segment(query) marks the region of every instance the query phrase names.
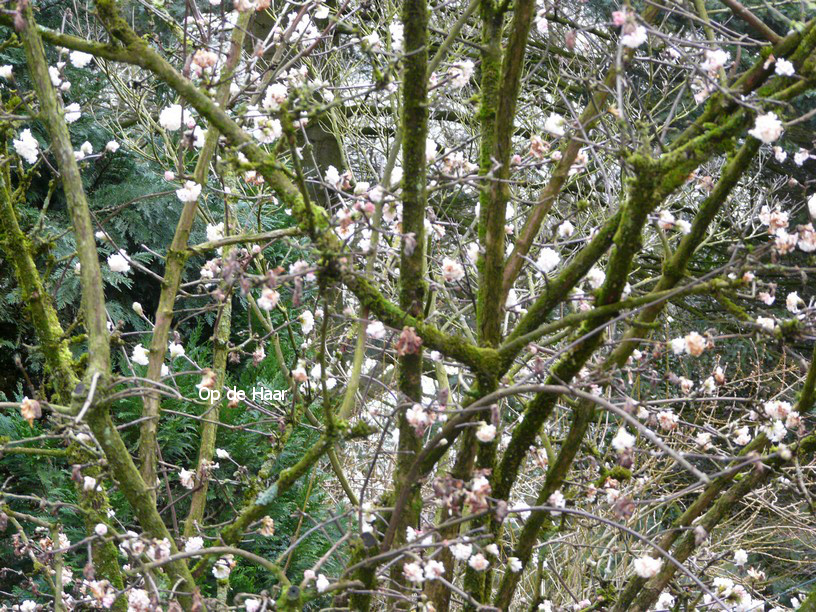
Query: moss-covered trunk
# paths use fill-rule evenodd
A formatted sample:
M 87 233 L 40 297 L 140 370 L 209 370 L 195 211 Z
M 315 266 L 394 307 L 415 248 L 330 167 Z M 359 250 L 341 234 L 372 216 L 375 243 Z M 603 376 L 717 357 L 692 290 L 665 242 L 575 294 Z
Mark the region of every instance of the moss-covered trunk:
M 423 319 L 426 290 L 425 236 L 426 178 L 426 161 L 425 152 L 428 129 L 427 87 L 428 37 L 429 12 L 426 0 L 404 0 L 402 6 L 405 52 L 403 72 L 401 132 L 403 136 L 402 225 L 403 234 L 400 250 L 399 306 L 418 320 Z M 418 526 L 421 507 L 421 491 L 418 482 L 408 480 L 408 474 L 422 443 L 421 435 L 408 420 L 406 412 L 413 404 L 422 402 L 422 346 L 414 346 L 411 328 L 404 328 L 403 335 L 409 341 L 399 357 L 398 387 L 400 392 L 398 414 L 399 441 L 393 481 L 395 492 L 410 487 L 410 494 L 405 504 L 393 518 L 389 529 L 393 534 L 391 546 L 397 547 L 405 542 L 407 526 Z M 399 585 L 404 583 L 401 564 L 393 566 L 392 577 Z

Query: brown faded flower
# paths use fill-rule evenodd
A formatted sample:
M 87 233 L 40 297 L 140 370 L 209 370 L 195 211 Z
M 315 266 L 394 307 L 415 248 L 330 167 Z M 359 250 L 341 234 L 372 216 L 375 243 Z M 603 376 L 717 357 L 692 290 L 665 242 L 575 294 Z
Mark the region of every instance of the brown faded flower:
M 509 511 L 508 504 L 503 500 L 498 500 L 495 504 L 493 509 L 494 515 L 496 519 L 499 523 L 503 522 L 508 515 Z
M 275 534 L 274 521 L 270 516 L 264 516 L 261 520 L 261 526 L 259 530 L 260 534 L 265 536 L 270 537 Z
M 24 397 L 21 403 L 20 409 L 22 417 L 29 423 L 29 426 L 33 427 L 33 421 L 36 419 L 41 417 L 42 413 L 40 403 L 36 400 Z
M 488 502 L 487 498 L 492 491 L 488 478 L 490 470 L 478 470 L 474 473 L 474 477 L 469 484 L 466 493 L 466 503 L 474 513 L 488 509 Z
M 213 67 L 216 63 L 218 58 L 216 54 L 210 51 L 203 49 L 198 49 L 194 55 L 193 62 L 194 63 L 202 68 Z
M 701 355 L 705 350 L 707 343 L 705 338 L 700 334 L 695 331 L 693 331 L 688 334 L 684 338 L 686 350 L 689 354 L 696 357 Z
M 628 520 L 633 515 L 635 508 L 634 500 L 627 496 L 620 496 L 613 505 L 613 511 L 619 520 Z
M 549 150 L 549 146 L 541 137 L 537 135 L 533 135 L 530 140 L 530 154 L 537 159 L 542 159 Z
M 435 497 L 442 507 L 446 508 L 457 514 L 461 509 L 464 496 L 464 482 L 449 475 L 437 478 L 433 481 L 432 485 Z
M 422 344 L 422 339 L 417 335 L 415 330 L 413 327 L 405 326 L 402 331 L 396 346 L 398 356 L 403 356 L 418 353 Z
M 202 377 L 201 381 L 197 387 L 209 389 L 214 389 L 217 383 L 217 378 L 216 374 L 212 369 L 208 368 L 204 368 L 202 371 Z

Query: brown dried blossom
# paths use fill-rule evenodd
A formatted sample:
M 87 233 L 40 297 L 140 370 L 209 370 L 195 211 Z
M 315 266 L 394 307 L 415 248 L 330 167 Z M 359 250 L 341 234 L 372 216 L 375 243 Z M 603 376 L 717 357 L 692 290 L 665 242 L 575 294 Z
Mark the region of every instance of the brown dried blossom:
M 396 345 L 397 354 L 401 357 L 407 355 L 416 354 L 419 352 L 422 345 L 422 339 L 417 335 L 415 330 L 413 327 L 405 326 L 402 331 Z
M 31 399 L 27 397 L 24 397 L 21 403 L 20 408 L 21 415 L 28 423 L 30 427 L 33 427 L 34 420 L 40 418 L 42 415 L 41 403 L 35 399 Z

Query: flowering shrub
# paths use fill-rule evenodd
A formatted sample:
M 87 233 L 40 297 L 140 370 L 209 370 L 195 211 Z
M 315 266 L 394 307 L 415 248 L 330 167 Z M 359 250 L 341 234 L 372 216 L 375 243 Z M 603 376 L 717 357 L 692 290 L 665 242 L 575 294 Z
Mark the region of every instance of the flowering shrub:
M 162 2 L 121 6 L 114 0 L 96 0 L 61 8 L 20 1 L 0 13 L 1 236 L 6 296 L 0 303 L 0 340 L 8 350 L 0 419 L 0 527 L 7 567 L 0 575 L 3 609 L 236 610 L 372 609 L 469 610 L 816 609 L 812 580 L 813 408 L 816 379 L 811 274 L 816 243 L 812 145 L 816 23 L 790 4 L 692 4 L 460 0 Z

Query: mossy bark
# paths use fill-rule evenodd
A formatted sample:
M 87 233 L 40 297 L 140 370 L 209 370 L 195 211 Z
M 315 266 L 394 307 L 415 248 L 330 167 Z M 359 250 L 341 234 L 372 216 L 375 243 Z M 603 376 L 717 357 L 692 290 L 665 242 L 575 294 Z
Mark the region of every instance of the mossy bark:
M 633 154 L 628 160 L 633 173 L 621 219 L 613 240 L 615 245 L 610 255 L 606 280 L 597 297 L 596 303 L 601 306 L 619 301 L 624 287 L 632 260 L 640 248 L 640 231 L 649 213 L 687 180 L 691 171 L 704 161 L 724 149 L 733 136 L 745 125 L 747 118 L 743 113 L 737 112 L 723 119 L 722 123 L 678 149 L 655 161 L 639 153 Z M 513 432 L 511 441 L 494 478 L 494 493 L 505 500 L 526 450 L 533 441 L 540 427 L 554 407 L 557 397 L 550 394 L 539 394 L 525 407 L 524 419 Z M 571 380 L 603 340 L 602 326 L 611 318 L 611 314 L 587 319 L 578 335 L 583 338 L 555 366 L 548 380 L 549 385 Z
M 668 551 L 689 526 L 701 516 L 709 506 L 714 505 L 699 522 L 709 533 L 727 514 L 735 503 L 753 490 L 765 483 L 772 474 L 769 467 L 754 466 L 750 475 L 737 483 L 721 498 L 716 497 L 734 480 L 740 470 L 724 474 L 712 481 L 678 519 L 677 518 L 658 544 L 662 549 Z M 645 609 L 652 605 L 661 592 L 655 593 L 656 585 L 670 581 L 674 573 L 673 567 L 665 567 L 658 576 L 649 581 L 638 576 L 632 576 L 616 601 L 615 612 L 623 612 L 632 608 Z M 809 367 L 795 409 L 802 414 L 812 413 L 816 388 L 816 346 L 814 346 Z M 738 453 L 738 460 L 760 453 L 767 448 L 769 441 L 763 432 Z M 682 562 L 696 549 L 696 541 L 687 537 L 672 554 Z M 797 453 L 801 458 L 812 458 L 814 450 L 812 435 L 800 441 Z M 806 610 L 816 610 L 816 590 L 812 590 L 799 608 Z
M 772 476 L 773 470 L 768 467 L 755 467 L 747 477 L 743 478 L 717 499 L 713 506 L 696 524 L 704 529 L 706 533 L 711 533 L 718 523 L 726 516 L 736 509 L 738 504 L 746 495 L 765 482 Z M 635 600 L 629 600 L 626 591 L 613 608 L 614 612 L 645 612 L 651 608 L 677 572 L 677 567 L 673 564 L 664 562 L 662 569 L 655 577 L 647 581 Z M 697 548 L 697 536 L 694 530 L 685 530 L 683 538 L 672 551 L 672 556 L 681 564 L 685 562 Z
M 64 109 L 51 82 L 43 46 L 30 3 L 21 4 L 25 23 L 22 39 L 32 83 L 37 93 L 40 109 L 40 115 L 51 139 L 51 150 L 56 159 L 74 231 L 77 252 L 81 265 L 82 306 L 85 325 L 88 332 L 89 372 L 108 372 L 110 360 L 105 304 L 102 277 L 97 255 L 93 226 L 83 188 L 82 181 L 64 115 Z
M 606 279 L 597 296 L 596 303 L 602 305 L 619 301 L 627 280 L 633 258 L 640 249 L 642 228 L 648 215 L 657 203 L 655 196 L 658 175 L 654 173 L 653 162 L 640 158 L 635 158 L 634 172 L 635 178 L 631 179 L 628 194 L 614 239 L 614 245 L 607 268 Z M 513 431 L 508 447 L 494 475 L 493 486 L 494 495 L 500 499 L 507 499 L 522 461 L 544 421 L 548 418 L 554 408 L 558 398 L 555 394 L 538 393 L 525 409 L 523 419 Z M 578 332 L 575 344 L 556 364 L 547 380 L 547 384 L 569 384 L 602 342 L 604 337 L 603 325 L 611 318 L 612 314 L 601 317 L 593 317 L 584 322 Z
M 476 308 L 477 312 L 477 338 L 480 346 L 494 348 L 500 343 L 504 303 L 501 297 L 501 273 L 504 260 L 506 211 L 510 188 L 506 182 L 510 172 L 510 141 L 514 128 L 515 112 L 507 112 L 515 107 L 518 94 L 518 80 L 508 86 L 504 81 L 505 71 L 512 71 L 511 77 L 519 77 L 524 55 L 526 36 L 519 41 L 517 29 L 512 28 L 514 44 L 502 51 L 502 38 L 506 10 L 500 10 L 492 0 L 482 0 L 480 7 L 481 30 L 479 112 L 479 175 L 481 180 L 479 196 L 480 205 L 478 231 L 481 253 L 477 261 L 479 278 Z M 460 447 L 454 467 L 456 478 L 468 480 L 475 465 L 489 467 L 494 459 L 494 451 L 478 444 L 472 427 L 460 439 Z M 485 575 L 466 566 L 463 587 L 475 601 L 481 601 L 485 582 Z M 497 387 L 495 373 L 480 377 L 479 394 L 489 393 Z M 435 596 L 440 600 L 442 609 L 448 609 L 451 592 L 447 589 L 439 589 Z M 526 15 L 529 0 L 522 2 L 522 15 Z M 448 566 L 452 569 L 453 562 L 451 555 L 447 555 Z M 464 609 L 471 610 L 471 606 L 466 603 Z M 477 521 L 473 528 L 480 527 Z
M 545 482 L 538 494 L 535 505 L 548 505 L 549 497 L 559 488 L 566 478 L 574 458 L 581 447 L 584 435 L 594 416 L 594 404 L 580 406 L 574 410 L 569 431 L 556 460 L 548 469 Z M 526 567 L 539 540 L 542 528 L 546 525 L 553 527 L 551 513 L 542 511 L 533 511 L 527 519 L 517 539 L 517 544 L 513 553 L 522 563 Z M 504 574 L 494 600 L 494 605 L 500 610 L 508 610 L 514 593 L 522 574 L 508 571 Z
M 493 177 L 495 163 L 501 164 L 500 158 L 494 159 L 498 149 L 506 150 L 513 126 L 513 116 L 501 117 L 504 128 L 502 135 L 502 147 L 498 143 L 497 127 L 502 71 L 502 28 L 504 21 L 504 12 L 497 10 L 492 0 L 482 0 L 480 8 L 481 28 L 480 102 L 478 115 L 480 132 L 479 175 L 481 180 L 479 196 L 480 207 L 478 228 L 479 242 L 483 252 L 477 260 L 479 279 L 477 306 L 478 336 L 482 345 L 497 345 L 500 334 L 502 307 L 500 296 L 500 277 L 504 256 L 506 203 L 509 195 L 506 185 L 499 184 L 500 176 Z M 505 164 L 504 175 L 509 174 L 509 154 Z M 518 92 L 507 92 L 508 97 Z
M 88 412 L 87 421 L 106 457 L 111 471 L 115 476 L 120 490 L 128 501 L 138 522 L 147 534 L 158 539 L 167 539 L 171 546 L 171 555 L 178 552 L 174 538 L 167 528 L 156 508 L 150 488 L 144 482 L 116 428 L 105 405 L 98 404 Z M 190 605 L 192 595 L 198 589 L 184 559 L 168 563 L 166 567 L 171 579 L 181 581 L 181 602 L 186 605 Z
M 284 198 L 288 204 L 292 201 L 295 214 L 301 220 L 311 220 L 317 215 L 318 224 L 325 224 L 325 215 L 321 215 L 320 209 L 307 207 L 296 188 L 279 170 L 274 159 L 268 158 L 259 150 L 253 150 L 253 146 L 243 134 L 235 131 L 237 127 L 224 115 L 219 115 L 218 109 L 210 106 L 206 97 L 191 89 L 189 84 L 155 54 L 151 55 L 149 49 L 144 53 L 145 59 L 137 60 L 167 80 L 171 85 L 190 98 L 202 114 L 213 117 L 213 121 L 231 131 L 225 133 L 234 144 L 246 145 L 247 157 L 259 167 L 267 180 Z M 667 156 L 663 169 L 668 171 L 662 176 L 665 180 L 655 192 L 664 196 L 671 192 L 672 185 L 678 185 L 684 180 L 693 164 L 685 163 L 695 157 L 698 162 L 706 157 L 705 152 L 722 150 L 724 143 L 744 126 L 748 118 L 747 114 L 743 113 L 723 130 L 718 128 L 689 141 L 689 147 L 679 147 L 672 150 L 678 154 Z M 132 54 L 138 46 L 138 38 L 134 38 L 123 23 L 112 20 L 112 32 L 126 43 L 129 53 L 129 60 L 135 63 Z M 99 1 L 100 13 L 104 15 L 104 8 L 114 6 L 111 0 Z M 334 245 L 328 240 L 317 240 L 318 244 L 330 251 Z M 305 223 L 312 236 L 316 236 L 316 224 Z M 375 299 L 378 308 L 388 308 L 387 302 Z M 617 244 L 613 257 L 621 245 Z M 529 329 L 535 329 L 538 325 L 534 325 Z
M 402 20 L 404 28 L 405 57 L 403 61 L 402 112 L 401 122 L 403 167 L 402 196 L 402 237 L 400 252 L 399 306 L 419 322 L 424 318 L 424 304 L 426 293 L 425 233 L 426 183 L 426 160 L 425 153 L 428 130 L 428 76 L 427 72 L 429 11 L 426 0 L 404 0 L 402 4 Z M 422 445 L 422 439 L 406 416 L 407 409 L 414 403 L 422 403 L 422 346 L 399 356 L 398 387 L 401 395 L 398 418 L 399 439 L 393 480 L 395 491 L 410 488 L 411 492 L 404 507 L 394 513 L 389 529 L 393 534 L 392 545 L 398 547 L 405 542 L 407 526 L 418 526 L 421 507 L 420 485 L 407 479 L 411 467 Z M 393 566 L 392 579 L 398 584 L 405 583 L 401 563 Z M 397 607 L 404 608 L 405 604 L 398 603 Z
M 3 166 L 2 188 L 0 188 L 0 229 L 2 229 L 1 243 L 6 256 L 11 263 L 20 288 L 22 301 L 29 314 L 37 335 L 46 365 L 46 373 L 53 382 L 55 393 L 62 403 L 67 403 L 70 393 L 79 381 L 73 365 L 73 357 L 58 316 L 48 293 L 44 286 L 32 254 L 32 244 L 20 227 L 14 207 L 15 195 L 11 190 L 11 180 L 9 164 Z M 5 136 L 5 129 L 0 135 Z
M 189 537 L 195 535 L 204 515 L 209 479 L 205 476 L 206 464 L 213 460 L 219 416 L 219 401 L 213 401 L 205 414 L 200 429 L 200 443 L 197 472 L 201 477 L 201 481 L 191 497 L 190 507 L 184 528 L 184 534 Z M 212 366 L 216 376 L 216 388 L 221 388 L 225 378 L 232 318 L 232 295 L 228 294 L 220 310 L 213 339 L 213 349 Z M 240 61 L 245 35 L 245 29 L 251 13 L 242 13 L 239 17 L 232 33 L 230 49 L 221 82 L 216 93 L 216 102 L 223 107 L 227 104 L 233 74 Z M 214 156 L 220 134 L 214 127 L 208 131 L 194 171 L 194 178 L 200 185 L 206 183 L 211 162 Z M 186 243 L 189 237 L 189 230 L 186 237 L 179 236 L 181 219 L 174 238 L 178 237 Z M 228 257 L 232 247 L 226 245 L 222 250 L 222 258 Z M 230 221 L 225 219 L 225 237 L 231 233 Z M 178 291 L 178 284 L 172 294 L 176 295 Z M 170 288 L 166 286 L 162 289 L 169 292 Z M 182 220 L 186 220 L 182 212 Z
M 44 286 L 33 256 L 32 244 L 20 227 L 14 207 L 15 196 L 22 197 L 22 193 L 10 192 L 11 179 L 9 165 L 3 167 L 2 185 L 0 192 L 0 242 L 7 257 L 12 263 L 23 300 L 26 304 L 45 359 L 46 367 L 46 376 L 52 383 L 57 401 L 65 405 L 70 403 L 71 394 L 79 380 L 74 368 L 71 351 L 54 305 Z M 123 581 L 120 569 L 117 549 L 113 543 L 95 539 L 92 545 L 95 572 L 98 577 L 106 579 L 117 589 L 123 588 Z M 104 487 L 90 493 L 76 483 L 78 502 L 83 511 L 87 534 L 92 534 L 96 523 L 106 522 L 105 512 L 110 506 Z M 67 449 L 53 449 L 77 464 L 87 464 L 88 458 L 75 443 Z M 86 475 L 97 478 L 101 477 L 102 469 L 98 466 L 89 466 L 83 471 Z M 127 607 L 123 598 L 118 598 L 114 604 L 114 610 L 123 610 Z M 48 449 L 23 449 L 17 448 L 10 451 L 30 450 L 32 454 L 44 455 Z
M 568 293 L 572 289 L 585 277 L 587 273 L 611 247 L 615 233 L 620 223 L 621 211 L 617 213 L 605 221 L 597 233 L 589 242 L 556 277 L 550 280 L 544 293 L 536 299 L 505 340 L 506 344 L 526 334 L 531 332 L 544 323 L 554 308 L 564 300 Z M 519 352 L 502 353 L 502 371 L 506 371 Z

